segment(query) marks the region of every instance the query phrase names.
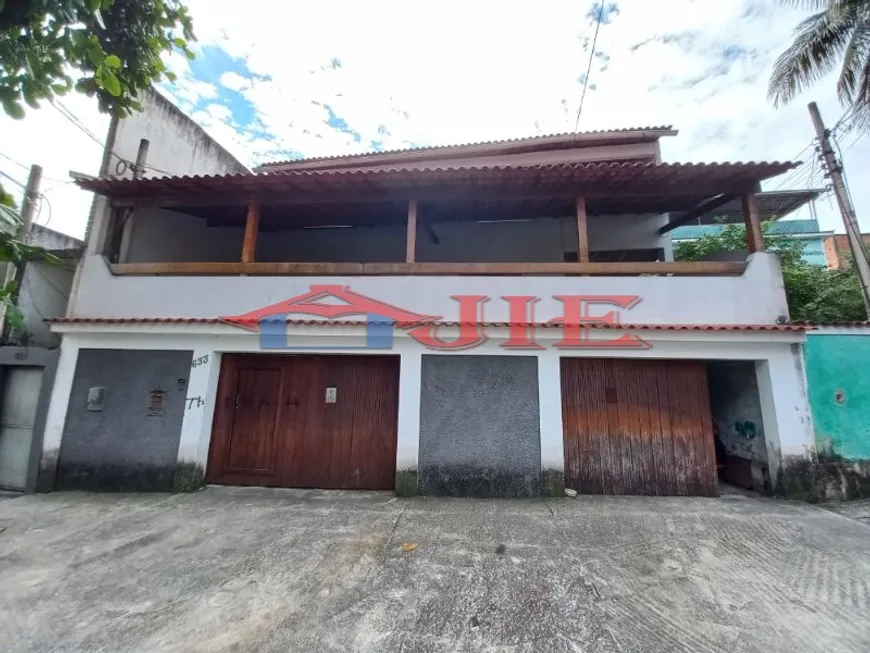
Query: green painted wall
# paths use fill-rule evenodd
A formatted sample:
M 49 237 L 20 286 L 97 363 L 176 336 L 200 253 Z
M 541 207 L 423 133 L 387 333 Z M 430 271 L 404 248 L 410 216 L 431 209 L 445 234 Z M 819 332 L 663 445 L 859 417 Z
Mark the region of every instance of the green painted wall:
M 805 349 L 806 370 L 809 398 L 813 415 L 817 448 L 824 451 L 829 445 L 834 454 L 847 460 L 870 460 L 870 331 L 863 335 L 808 334 Z

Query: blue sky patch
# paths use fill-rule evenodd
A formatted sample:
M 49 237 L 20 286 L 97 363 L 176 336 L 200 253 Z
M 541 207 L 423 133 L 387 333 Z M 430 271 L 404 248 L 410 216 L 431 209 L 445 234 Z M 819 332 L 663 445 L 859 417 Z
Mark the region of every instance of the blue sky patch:
M 204 46 L 197 51 L 197 57 L 189 63 L 192 76 L 198 80 L 214 84 L 218 90 L 218 97 L 214 99 L 201 99 L 191 108 L 194 112 L 205 108 L 210 104 L 220 104 L 231 111 L 233 123 L 246 132 L 253 130 L 262 132 L 266 137 L 271 136 L 262 131 L 262 126 L 256 115 L 255 107 L 241 92 L 221 86 L 220 79 L 226 73 L 234 73 L 248 80 L 254 85 L 259 81 L 270 81 L 271 77 L 257 74 L 250 70 L 244 58 L 231 56 L 219 46 L 211 44 Z
M 595 2 L 590 8 L 586 16 L 592 20 L 598 20 L 603 24 L 610 24 L 615 16 L 619 15 L 619 8 L 617 3 L 610 3 L 602 6 L 602 4 Z
M 324 102 L 312 101 L 312 104 L 320 106 L 327 111 L 328 117 L 324 122 L 329 126 L 338 131 L 351 135 L 355 142 L 361 142 L 361 136 L 359 132 L 353 129 L 351 129 L 345 119 L 337 115 L 331 106 Z

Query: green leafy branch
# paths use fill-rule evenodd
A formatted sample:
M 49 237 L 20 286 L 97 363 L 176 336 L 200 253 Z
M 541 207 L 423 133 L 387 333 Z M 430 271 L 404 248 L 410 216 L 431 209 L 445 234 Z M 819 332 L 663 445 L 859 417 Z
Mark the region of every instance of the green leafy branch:
M 43 100 L 50 100 L 73 90 L 97 98 L 100 110 L 121 118 L 142 107 L 136 99 L 140 91 L 161 80 L 175 81 L 175 75 L 167 69 L 161 57 L 176 50 L 191 59 L 195 57 L 188 44 L 195 40 L 190 14 L 186 7 L 177 0 L 18 0 L 11 2 L 0 0 L 0 102 L 8 116 L 19 119 L 25 116 L 24 104 L 37 109 Z

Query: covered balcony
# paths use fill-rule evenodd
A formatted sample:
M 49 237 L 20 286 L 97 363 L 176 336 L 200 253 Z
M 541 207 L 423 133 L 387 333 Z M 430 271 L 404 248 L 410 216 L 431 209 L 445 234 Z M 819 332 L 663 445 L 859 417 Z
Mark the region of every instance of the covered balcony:
M 80 186 L 110 197 L 109 219 L 97 253 L 105 257 L 114 275 L 337 275 L 742 275 L 744 261 L 673 262 L 669 232 L 727 204 L 739 202 L 747 229 L 747 252 L 763 252 L 755 195 L 759 182 L 792 167 L 786 163 L 686 165 L 634 163 L 592 163 L 480 168 L 297 171 L 254 175 L 137 180 L 79 179 Z
M 458 295 L 478 297 L 481 314 L 474 319 L 498 322 L 550 319 L 563 313 L 567 296 L 625 306 L 625 324 L 775 324 L 789 317 L 776 255 L 764 253 L 755 193 L 760 181 L 791 167 L 787 164 L 676 165 L 597 163 L 543 166 L 435 169 L 298 171 L 253 175 L 135 180 L 81 179 L 80 185 L 109 198 L 96 224 L 69 313 L 70 317 L 145 320 L 216 320 L 326 290 L 344 289 L 417 314 L 457 316 Z M 721 205 L 738 200 L 748 228 L 747 254 L 722 260 L 673 262 L 670 231 Z M 510 312 L 519 300 L 529 311 L 520 318 Z

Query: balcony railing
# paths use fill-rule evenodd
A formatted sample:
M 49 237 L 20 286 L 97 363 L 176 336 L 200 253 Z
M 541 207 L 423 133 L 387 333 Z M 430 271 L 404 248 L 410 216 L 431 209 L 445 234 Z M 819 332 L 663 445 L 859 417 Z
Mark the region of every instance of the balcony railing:
M 699 262 L 669 262 L 545 263 L 441 263 L 419 262 L 393 263 L 331 263 L 309 262 L 173 262 L 108 264 L 113 275 L 169 276 L 380 276 L 468 275 L 489 276 L 660 276 L 741 276 L 746 268 L 746 262 L 703 261 Z

